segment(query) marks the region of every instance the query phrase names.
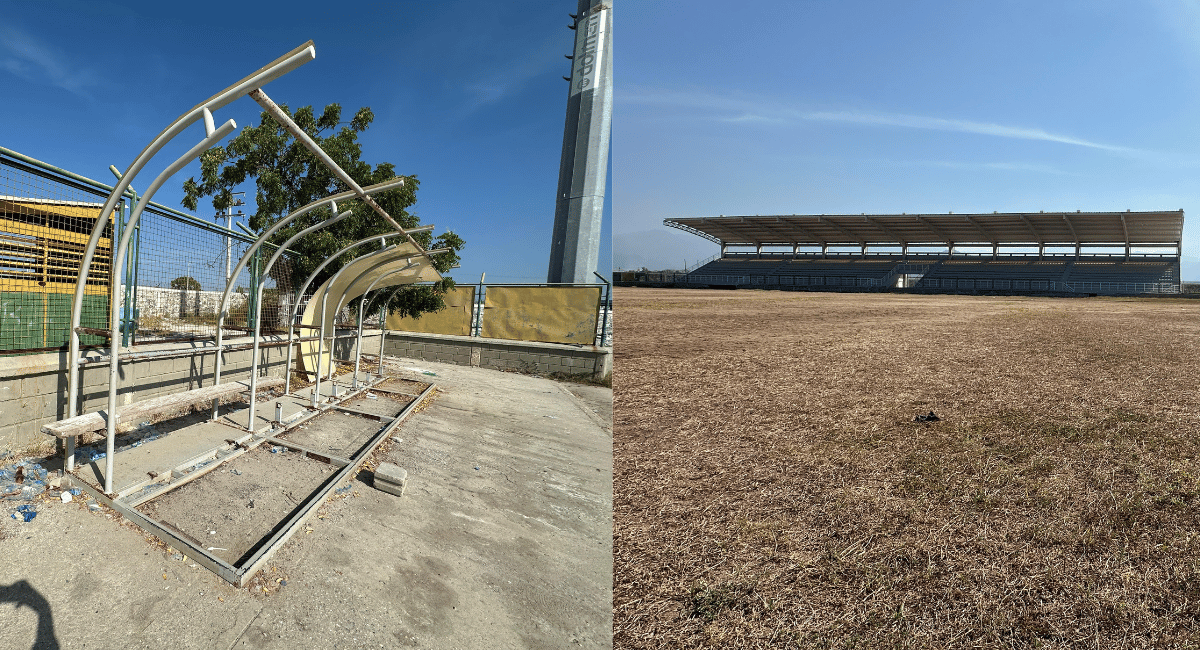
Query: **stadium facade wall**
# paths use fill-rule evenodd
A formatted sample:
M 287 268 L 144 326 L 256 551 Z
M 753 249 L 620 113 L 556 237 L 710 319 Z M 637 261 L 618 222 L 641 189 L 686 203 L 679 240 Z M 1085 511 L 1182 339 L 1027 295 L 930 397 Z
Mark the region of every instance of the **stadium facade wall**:
M 989 291 L 1080 294 L 1179 294 L 1179 258 L 1172 256 L 1122 256 L 1022 255 L 998 257 L 987 255 L 965 255 L 926 257 L 904 257 L 893 255 L 815 256 L 767 255 L 734 255 L 710 262 L 691 272 L 680 284 L 790 289 L 843 290 L 889 290 L 894 288 L 933 291 Z M 896 286 L 903 278 L 905 286 Z

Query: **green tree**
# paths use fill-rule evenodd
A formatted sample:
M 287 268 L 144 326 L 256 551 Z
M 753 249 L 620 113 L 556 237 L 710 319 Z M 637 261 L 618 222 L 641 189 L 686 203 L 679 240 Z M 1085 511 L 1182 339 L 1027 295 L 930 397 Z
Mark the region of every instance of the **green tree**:
M 201 286 L 199 282 L 190 276 L 181 276 L 172 280 L 169 285 L 171 289 L 180 290 L 199 291 L 201 290 Z
M 250 229 L 261 233 L 284 216 L 309 203 L 348 189 L 326 166 L 264 111 L 257 126 L 247 126 L 225 146 L 213 148 L 201 155 L 200 180 L 193 177 L 185 180 L 183 206 L 195 211 L 200 197 L 211 196 L 213 209 L 222 210 L 232 205 L 234 189 L 253 178 L 256 184 L 256 211 L 249 221 Z M 373 167 L 362 159 L 358 134 L 366 130 L 375 118 L 369 107 L 360 108 L 349 122 L 341 122 L 341 105 L 329 103 L 318 118 L 310 106 L 302 107 L 291 117 L 361 187 L 397 178 L 394 165 L 384 161 Z M 319 265 L 344 246 L 370 236 L 391 231 L 392 227 L 363 201 L 355 200 L 338 203 L 338 211 L 352 210 L 353 216 L 301 238 L 290 247 L 300 255 L 291 257 L 291 277 L 283 277 L 283 264 L 272 270 L 273 279 L 295 289 Z M 409 316 L 445 308 L 444 293 L 455 286 L 452 278 L 444 275 L 442 281 L 433 285 L 406 286 L 394 291 L 381 292 L 390 311 Z M 419 219 L 408 210 L 416 203 L 417 176 L 407 176 L 404 186 L 373 195 L 374 200 L 406 230 L 419 225 Z M 432 257 L 433 266 L 443 275 L 456 265 L 465 242 L 451 230 L 436 236 L 426 232 L 411 235 L 425 250 L 450 249 Z M 300 230 L 332 216 L 327 206 L 296 219 L 273 236 L 273 243 L 280 244 Z M 329 265 L 314 280 L 314 288 L 356 257 L 380 250 L 379 245 L 373 242 L 354 249 Z M 287 105 L 280 108 L 290 115 Z

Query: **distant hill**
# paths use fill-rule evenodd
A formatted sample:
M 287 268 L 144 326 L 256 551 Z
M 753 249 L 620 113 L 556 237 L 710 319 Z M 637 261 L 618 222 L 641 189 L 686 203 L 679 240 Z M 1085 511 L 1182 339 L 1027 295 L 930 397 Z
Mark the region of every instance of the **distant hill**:
M 661 228 L 659 229 L 612 235 L 614 269 L 635 270 L 644 267 L 650 270 L 682 270 L 686 264 L 693 267 L 697 262 L 719 254 L 720 248 L 715 244 L 699 237 L 678 231 Z

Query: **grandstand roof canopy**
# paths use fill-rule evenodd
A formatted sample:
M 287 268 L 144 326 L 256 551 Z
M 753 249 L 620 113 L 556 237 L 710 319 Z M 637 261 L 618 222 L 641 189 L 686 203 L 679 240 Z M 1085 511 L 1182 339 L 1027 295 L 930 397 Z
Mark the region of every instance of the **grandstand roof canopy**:
M 957 246 L 1013 244 L 1022 245 L 1125 245 L 1180 246 L 1183 224 L 1183 210 L 1142 212 L 1061 212 L 962 214 L 721 216 L 666 219 L 664 225 L 680 229 L 724 245 L 953 245 Z

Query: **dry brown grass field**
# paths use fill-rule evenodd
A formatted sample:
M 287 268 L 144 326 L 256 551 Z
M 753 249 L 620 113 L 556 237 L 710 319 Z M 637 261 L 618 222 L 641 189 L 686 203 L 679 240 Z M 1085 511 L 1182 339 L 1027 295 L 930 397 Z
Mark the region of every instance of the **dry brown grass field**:
M 617 288 L 616 301 L 614 476 L 614 642 L 618 648 L 733 647 L 1067 648 L 1200 647 L 1200 300 L 1162 299 L 991 297 L 671 290 Z M 916 424 L 913 417 L 933 410 L 942 421 Z

